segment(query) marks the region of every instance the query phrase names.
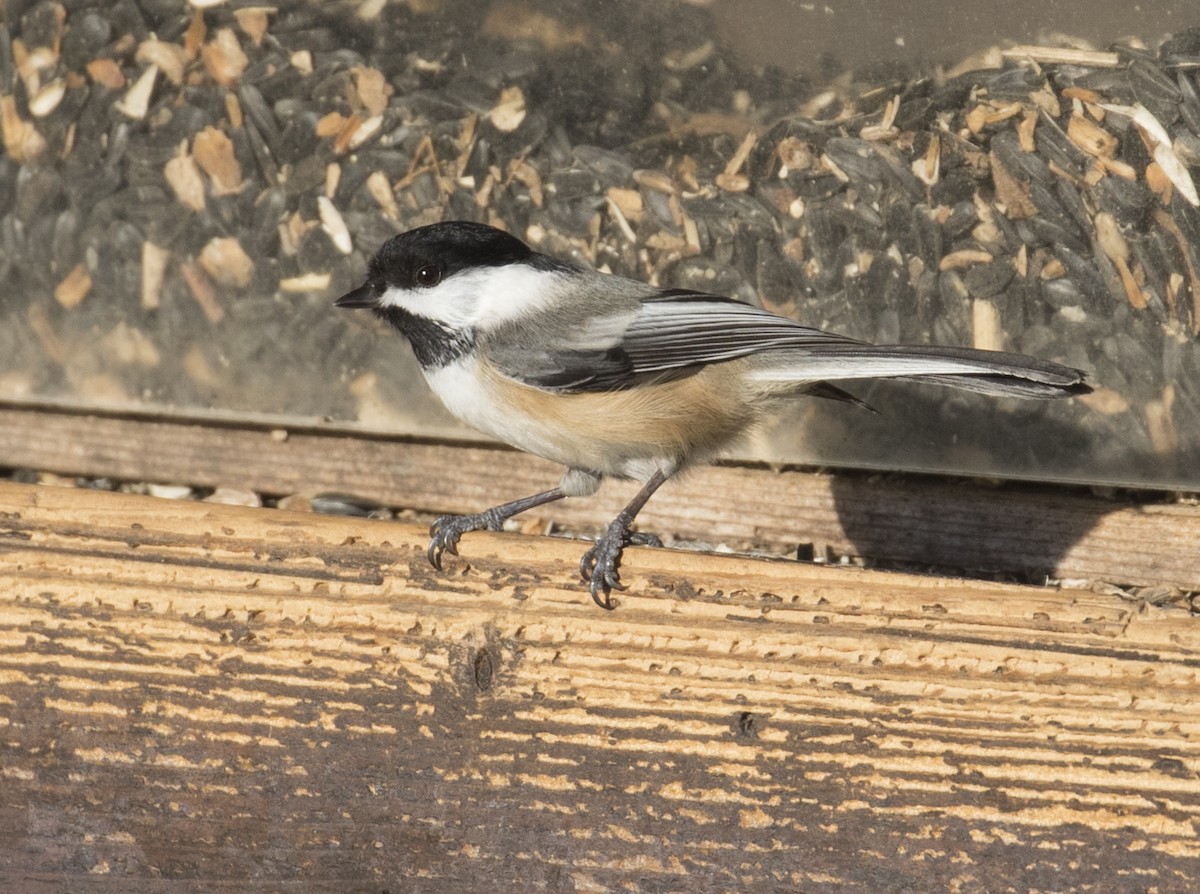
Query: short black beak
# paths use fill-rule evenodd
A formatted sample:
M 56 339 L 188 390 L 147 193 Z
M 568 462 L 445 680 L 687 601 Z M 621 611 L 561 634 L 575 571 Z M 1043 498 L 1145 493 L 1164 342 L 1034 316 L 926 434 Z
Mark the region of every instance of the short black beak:
M 338 298 L 334 305 L 342 308 L 373 308 L 378 306 L 378 295 L 372 285 L 367 283 Z

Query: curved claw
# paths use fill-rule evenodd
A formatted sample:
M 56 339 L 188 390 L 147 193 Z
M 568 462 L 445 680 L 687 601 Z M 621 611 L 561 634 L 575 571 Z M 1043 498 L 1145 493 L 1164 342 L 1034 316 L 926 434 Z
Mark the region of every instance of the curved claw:
M 580 578 L 585 581 L 591 581 L 592 577 L 592 572 L 595 562 L 596 547 L 594 546 L 587 550 L 581 558 L 579 568 Z
M 456 516 L 439 516 L 432 524 L 430 530 L 431 539 L 427 551 L 427 558 L 431 565 L 439 571 L 443 571 L 442 558 L 445 553 L 457 556 L 457 544 L 463 532 L 462 517 Z
M 611 599 L 612 590 L 624 591 L 626 587 L 620 580 L 618 569 L 625 544 L 630 540 L 629 531 L 617 521 L 609 528 L 583 556 L 580 563 L 580 574 L 582 579 L 590 582 L 589 589 L 593 601 L 599 606 L 609 611 L 616 608 Z
M 439 571 L 443 571 L 442 558 L 445 552 L 457 556 L 457 548 L 455 543 L 448 543 L 438 536 L 434 536 L 429 545 L 427 552 L 427 557 L 431 565 Z
M 610 611 L 615 609 L 616 605 L 612 602 L 611 593 L 613 589 L 624 591 L 627 587 L 620 582 L 615 569 L 612 573 L 606 572 L 601 575 L 594 576 L 589 587 L 590 594 L 593 600 L 599 607 Z

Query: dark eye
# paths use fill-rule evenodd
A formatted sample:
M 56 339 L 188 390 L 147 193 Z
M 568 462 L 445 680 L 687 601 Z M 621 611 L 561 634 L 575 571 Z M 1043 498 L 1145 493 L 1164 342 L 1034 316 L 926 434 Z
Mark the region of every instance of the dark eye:
M 416 281 L 419 286 L 424 287 L 431 287 L 436 285 L 441 281 L 443 273 L 441 267 L 436 264 L 430 264 L 419 268 L 416 274 Z

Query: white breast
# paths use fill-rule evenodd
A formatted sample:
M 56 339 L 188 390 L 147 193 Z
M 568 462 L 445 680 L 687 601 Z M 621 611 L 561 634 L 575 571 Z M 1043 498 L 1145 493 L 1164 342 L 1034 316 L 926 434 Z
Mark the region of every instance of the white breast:
M 741 432 L 751 411 L 739 401 L 723 401 L 716 407 L 714 391 L 700 377 L 627 391 L 558 395 L 515 382 L 482 363 L 474 355 L 424 373 L 431 388 L 455 417 L 481 432 L 517 448 L 572 468 L 595 473 L 646 480 L 656 471 L 673 472 L 690 458 L 706 460 Z
M 562 442 L 562 432 L 542 419 L 534 418 L 499 394 L 494 376 L 484 375 L 476 358 L 466 357 L 438 369 L 425 370 L 425 377 L 431 389 L 455 417 L 480 432 L 517 448 L 565 465 L 579 467 L 581 458 L 571 446 Z
M 483 433 L 509 443 L 513 442 L 503 433 L 508 429 L 502 414 L 496 407 L 487 382 L 480 374 L 477 361 L 469 356 L 442 367 L 423 370 L 427 382 L 432 390 L 451 413 L 461 421 Z

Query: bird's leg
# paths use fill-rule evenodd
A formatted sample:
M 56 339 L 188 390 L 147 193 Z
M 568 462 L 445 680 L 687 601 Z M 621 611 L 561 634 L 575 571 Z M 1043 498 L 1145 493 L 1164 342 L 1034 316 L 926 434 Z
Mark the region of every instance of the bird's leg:
M 618 569 L 624 546 L 634 542 L 651 542 L 648 537 L 631 533 L 630 528 L 639 511 L 670 475 L 660 469 L 656 471 L 630 502 L 610 524 L 604 533 L 584 555 L 580 564 L 580 572 L 583 579 L 590 582 L 590 592 L 593 599 L 600 607 L 610 610 L 614 608 L 610 597 L 611 589 L 624 590 L 625 586 L 620 583 Z
M 516 500 L 470 515 L 444 515 L 437 518 L 430 528 L 431 539 L 427 553 L 430 563 L 440 571 L 442 567 L 442 555 L 447 552 L 457 556 L 457 544 L 462 534 L 483 529 L 500 531 L 505 520 L 527 510 L 565 498 L 567 495 L 560 486 L 550 490 L 528 497 Z

